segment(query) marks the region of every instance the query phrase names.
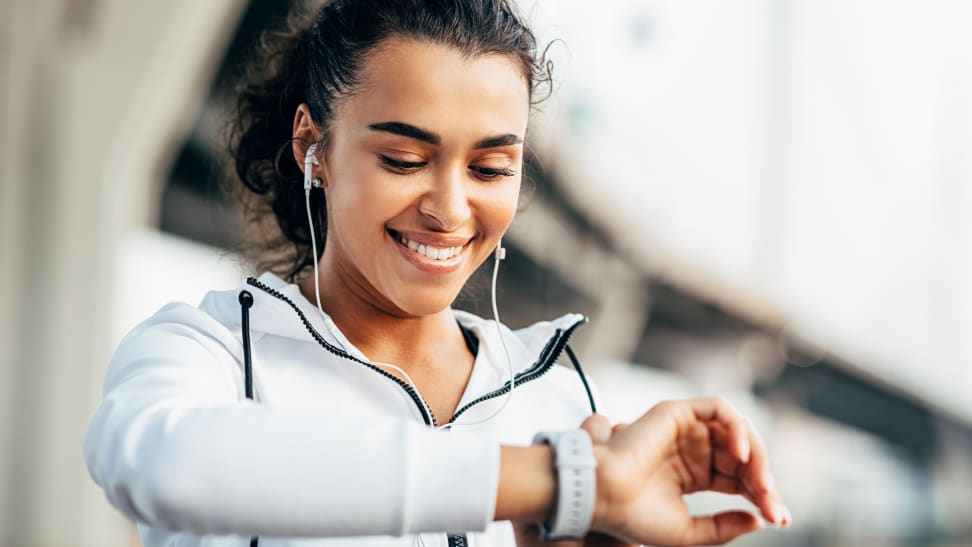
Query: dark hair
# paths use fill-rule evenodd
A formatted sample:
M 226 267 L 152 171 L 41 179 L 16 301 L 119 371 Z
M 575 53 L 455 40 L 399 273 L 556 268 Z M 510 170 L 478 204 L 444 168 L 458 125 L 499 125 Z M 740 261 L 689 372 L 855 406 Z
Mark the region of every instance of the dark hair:
M 451 46 L 465 55 L 502 54 L 513 56 L 519 63 L 534 103 L 538 87 L 549 85 L 551 68 L 530 29 L 519 18 L 509 0 L 328 0 L 313 13 L 292 12 L 283 30 L 264 32 L 256 56 L 247 69 L 238 90 L 236 107 L 230 119 L 228 145 L 239 183 L 232 184 L 256 233 L 247 234 L 242 251 L 255 259 L 258 270 L 271 270 L 291 282 L 320 258 L 325 240 L 326 221 L 323 192 L 312 192 L 311 199 L 318 256 L 312 256 L 301 172 L 291 152 L 293 119 L 300 103 L 307 103 L 314 120 L 322 130 L 325 145 L 335 101 L 354 92 L 365 57 L 381 43 L 392 37 L 405 37 Z

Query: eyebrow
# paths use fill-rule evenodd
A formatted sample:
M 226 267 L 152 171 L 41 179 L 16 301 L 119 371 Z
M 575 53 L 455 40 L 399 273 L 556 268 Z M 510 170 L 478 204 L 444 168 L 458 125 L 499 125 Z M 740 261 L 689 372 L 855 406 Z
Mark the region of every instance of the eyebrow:
M 506 134 L 493 137 L 489 137 L 478 142 L 474 146 L 475 149 L 491 148 L 505 146 L 522 143 L 524 141 L 519 136 L 512 134 Z
M 400 122 L 391 121 L 387 122 L 377 123 L 369 125 L 370 129 L 378 131 L 386 132 L 411 138 L 435 145 L 439 145 L 441 141 L 440 136 L 433 132 L 422 129 L 412 125 Z
M 439 145 L 441 142 L 441 137 L 435 133 L 406 123 L 393 121 L 372 124 L 368 126 L 372 130 L 385 132 L 419 140 L 434 145 Z M 522 143 L 522 138 L 514 134 L 504 134 L 483 139 L 474 144 L 474 148 L 479 149 L 499 147 Z

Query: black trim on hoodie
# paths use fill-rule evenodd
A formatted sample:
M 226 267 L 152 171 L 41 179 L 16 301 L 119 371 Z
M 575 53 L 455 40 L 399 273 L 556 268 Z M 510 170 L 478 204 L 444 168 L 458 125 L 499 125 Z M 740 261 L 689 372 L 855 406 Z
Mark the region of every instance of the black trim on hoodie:
M 373 364 L 353 356 L 342 349 L 330 344 L 313 326 L 302 311 L 291 299 L 253 277 L 247 277 L 247 283 L 288 304 L 297 315 L 307 331 L 325 350 L 339 357 L 364 365 L 398 384 L 412 398 L 419 410 L 426 425 L 435 427 L 439 425 L 431 411 L 414 388 L 408 383 Z M 527 369 L 515 375 L 515 384 L 519 385 L 536 379 L 548 372 L 562 352 L 574 330 L 587 321 L 582 319 L 565 329 L 557 329 L 542 351 L 537 361 Z M 478 404 L 509 392 L 510 384 L 508 380 L 503 386 L 472 401 L 456 411 L 448 423 L 454 423 L 458 416 Z

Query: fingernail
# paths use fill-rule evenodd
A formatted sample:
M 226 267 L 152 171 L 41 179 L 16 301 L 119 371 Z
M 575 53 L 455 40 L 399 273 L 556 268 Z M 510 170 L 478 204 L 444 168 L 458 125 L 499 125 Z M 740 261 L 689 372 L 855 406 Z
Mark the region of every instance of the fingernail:
M 750 444 L 748 439 L 744 438 L 741 443 L 740 448 L 742 460 L 744 464 L 749 462 L 751 449 Z
M 767 491 L 771 491 L 775 489 L 775 481 L 771 472 L 768 469 L 763 471 L 762 476 L 762 480 L 763 486 Z
M 792 523 L 792 517 L 790 512 L 788 508 L 784 507 L 784 526 L 790 526 Z
M 786 508 L 780 503 L 778 502 L 773 504 L 773 509 L 774 523 L 779 526 L 783 526 L 785 524 L 785 520 Z

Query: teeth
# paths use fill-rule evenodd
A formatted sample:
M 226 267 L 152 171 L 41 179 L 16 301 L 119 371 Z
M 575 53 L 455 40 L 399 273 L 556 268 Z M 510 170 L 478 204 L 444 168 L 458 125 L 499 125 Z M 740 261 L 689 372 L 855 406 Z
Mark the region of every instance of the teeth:
M 453 257 L 459 254 L 462 250 L 463 246 L 459 246 L 444 248 L 438 248 L 418 243 L 414 241 L 408 240 L 403 236 L 401 236 L 401 242 L 411 250 L 421 255 L 434 260 L 445 260 Z

